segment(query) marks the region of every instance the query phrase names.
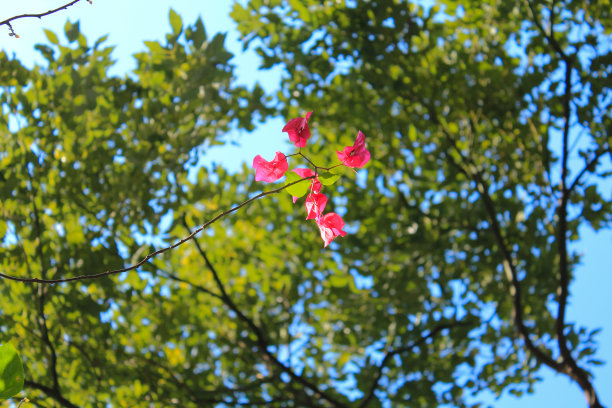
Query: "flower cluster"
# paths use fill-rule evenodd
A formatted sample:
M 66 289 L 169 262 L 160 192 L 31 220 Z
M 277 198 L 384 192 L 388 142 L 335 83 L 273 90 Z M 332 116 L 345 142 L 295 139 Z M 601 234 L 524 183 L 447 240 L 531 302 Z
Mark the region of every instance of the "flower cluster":
M 312 112 L 308 112 L 305 117 L 291 119 L 283 128 L 282 132 L 287 132 L 291 141 L 299 148 L 299 152 L 286 156 L 282 152 L 277 152 L 273 160 L 267 161 L 258 154 L 253 161 L 256 181 L 273 182 L 286 175 L 286 191 L 293 196 L 294 203 L 301 197 L 307 194 L 305 205 L 307 215 L 306 220 L 313 219 L 319 228 L 325 247 L 337 236 L 345 236 L 344 221 L 336 212 L 323 213 L 329 198 L 321 193 L 322 187 L 332 185 L 340 176 L 335 169 L 342 165 L 351 168 L 363 168 L 370 159 L 370 153 L 365 146 L 365 135 L 359 130 L 355 143 L 351 146 L 347 146 L 341 151 L 337 151 L 337 156 L 341 163 L 330 167 L 321 167 L 316 165 L 301 152 L 311 135 L 308 122 Z M 287 157 L 300 156 L 315 168 L 296 168 L 288 171 Z

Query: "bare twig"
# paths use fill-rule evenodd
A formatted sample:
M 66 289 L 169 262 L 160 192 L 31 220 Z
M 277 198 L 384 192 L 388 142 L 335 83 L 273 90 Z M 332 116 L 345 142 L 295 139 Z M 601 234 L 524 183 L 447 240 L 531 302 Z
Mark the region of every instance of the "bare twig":
M 19 403 L 17 407 L 17 408 L 21 408 L 22 404 L 25 403 L 29 402 L 29 399 L 27 398 L 23 398 Z
M 41 19 L 42 17 L 50 15 L 62 10 L 66 9 L 71 6 L 72 6 L 82 0 L 74 0 L 55 9 L 49 10 L 47 12 L 35 14 L 35 13 L 24 14 L 12 17 L 7 19 L 0 22 L 0 26 L 6 24 L 9 29 L 9 35 L 12 36 L 19 37 L 15 32 L 11 24 L 11 22 L 18 19 L 27 18 L 37 18 Z M 90 0 L 87 1 L 91 3 Z
M 8 275 L 0 273 L 0 278 L 3 278 L 15 281 L 27 283 L 38 283 L 51 284 L 76 281 L 82 280 L 95 279 L 102 277 L 131 271 L 137 269 L 151 259 L 158 255 L 173 249 L 194 238 L 199 233 L 220 219 L 234 212 L 256 200 L 265 196 L 278 193 L 295 184 L 314 178 L 314 176 L 310 176 L 285 185 L 279 188 L 261 193 L 229 209 L 222 212 L 196 229 L 190 234 L 176 243 L 153 252 L 149 254 L 137 263 L 121 269 L 109 270 L 95 274 L 89 275 L 82 275 L 68 278 L 54 279 L 25 278 Z

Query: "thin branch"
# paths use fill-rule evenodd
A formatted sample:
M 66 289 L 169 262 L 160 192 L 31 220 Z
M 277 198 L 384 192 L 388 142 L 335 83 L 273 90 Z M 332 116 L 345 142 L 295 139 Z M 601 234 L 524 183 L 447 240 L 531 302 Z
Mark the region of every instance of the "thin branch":
M 205 293 L 218 299 L 223 300 L 222 296 L 202 286 L 184 279 L 174 274 L 158 269 L 156 272 L 157 275 L 173 281 L 186 284 L 190 286 L 198 291 Z
M 528 329 L 524 323 L 522 299 L 522 292 L 520 283 L 512 255 L 506 244 L 497 216 L 495 205 L 488 191 L 490 188 L 469 158 L 465 157 L 457 147 L 453 138 L 449 131 L 444 127 L 439 119 L 435 110 L 430 107 L 429 110 L 431 118 L 436 122 L 454 150 L 458 153 L 465 165 L 456 162 L 452 156 L 448 155 L 449 160 L 458 170 L 476 183 L 477 189 L 483 200 L 486 212 L 490 222 L 490 226 L 498 246 L 502 255 L 502 265 L 507 277 L 511 284 L 510 292 L 513 300 L 513 311 L 515 324 L 527 348 L 535 357 L 539 361 L 547 365 L 558 372 L 562 372 L 562 364 L 556 361 L 551 357 L 546 354 L 537 346 L 531 340 Z
M 382 377 L 384 369 L 394 356 L 407 352 L 412 351 L 414 348 L 419 346 L 429 339 L 435 336 L 444 329 L 449 329 L 455 327 L 469 324 L 469 322 L 453 322 L 455 323 L 442 324 L 435 327 L 426 335 L 421 337 L 417 340 L 410 344 L 402 347 L 396 348 L 386 353 L 378 369 L 377 373 L 371 386 L 363 401 L 358 406 L 358 408 L 365 408 L 370 401 L 372 399 Z
M 536 13 L 535 7 L 531 0 L 525 0 L 530 10 L 532 16 L 532 20 L 536 26 L 538 30 L 545 38 L 551 46 L 560 56 L 567 64 L 570 60 L 570 57 L 565 53 L 556 39 L 553 32 L 554 23 L 551 19 L 550 26 L 550 33 L 547 32 L 541 23 Z M 555 17 L 554 16 L 551 9 L 551 16 Z
M 180 380 L 172 370 L 172 369 L 166 366 L 159 361 L 149 358 L 142 354 L 134 354 L 130 360 L 131 363 L 135 358 L 145 362 L 144 370 L 139 370 L 145 375 L 152 378 L 155 382 L 159 383 L 166 380 L 164 377 L 164 373 L 168 375 L 168 376 L 178 389 L 190 395 L 190 400 L 196 403 L 200 402 L 194 390 L 185 382 Z M 157 367 L 159 370 L 156 376 L 152 376 L 153 372 L 152 367 Z M 214 395 L 215 391 L 209 392 Z
M 52 388 L 46 386 L 42 384 L 29 380 L 25 380 L 24 383 L 25 386 L 37 389 L 43 392 L 55 400 L 63 406 L 69 408 L 79 408 L 79 407 L 64 397 L 58 392 Z
M 558 313 L 555 328 L 559 347 L 566 373 L 579 384 L 583 391 L 590 407 L 595 408 L 602 407 L 595 390 L 586 371 L 579 367 L 568 346 L 568 340 L 565 334 L 565 317 L 569 293 L 570 273 L 568 259 L 567 241 L 568 221 L 567 208 L 570 196 L 570 189 L 574 184 L 568 189 L 568 164 L 569 154 L 568 149 L 571 113 L 570 109 L 571 87 L 572 61 L 565 56 L 564 60 L 566 65 L 565 78 L 565 91 L 563 96 L 564 114 L 564 123 L 562 153 L 561 186 L 562 192 L 560 205 L 558 209 L 559 217 L 558 245 L 560 262 L 559 269 Z
M 23 398 L 19 403 L 17 407 L 17 408 L 21 408 L 21 407 L 24 402 L 29 402 L 29 399 L 27 398 Z
M 586 162 L 584 167 L 581 171 L 576 177 L 570 186 L 567 190 L 568 197 L 576 187 L 580 181 L 581 177 L 588 171 L 593 171 L 596 166 L 598 161 L 600 157 L 607 153 L 607 149 L 603 149 L 595 153 L 594 157 L 587 161 Z
M 0 26 L 6 24 L 9 29 L 9 35 L 14 36 L 18 38 L 18 36 L 15 32 L 11 24 L 12 21 L 23 18 L 37 18 L 41 19 L 42 17 L 50 15 L 62 10 L 66 9 L 71 6 L 77 3 L 82 0 L 74 0 L 55 9 L 49 10 L 47 12 L 36 14 L 34 13 L 24 14 L 12 17 L 0 22 Z M 87 1 L 91 3 L 90 0 Z
M 339 408 L 347 408 L 347 406 L 334 398 L 321 389 L 316 385 L 302 376 L 295 373 L 292 369 L 281 362 L 274 354 L 269 351 L 269 344 L 262 330 L 255 324 L 253 320 L 245 315 L 238 307 L 229 295 L 216 270 L 212 264 L 206 253 L 201 246 L 198 240 L 194 236 L 193 240 L 197 248 L 205 262 L 207 267 L 211 272 L 223 299 L 224 303 L 237 315 L 240 320 L 248 326 L 250 330 L 255 336 L 259 347 L 267 360 L 284 372 L 288 374 L 293 380 L 312 391 L 316 398 L 324 400 Z M 189 229 L 189 227 L 185 222 L 185 227 Z
M 50 339 L 45 312 L 45 299 L 46 291 L 44 285 L 39 285 L 37 297 L 38 303 L 38 316 L 37 321 L 43 342 L 46 346 L 49 356 L 49 362 L 51 375 L 53 383 L 53 390 L 61 397 L 61 393 L 57 369 L 57 354 L 54 346 Z M 37 241 L 36 250 L 40 263 L 41 277 L 46 278 L 47 274 L 47 270 L 46 266 L 48 263 L 44 256 L 43 245 L 43 230 L 41 224 L 40 215 L 36 201 L 33 170 L 28 169 L 27 162 L 27 155 L 25 155 L 26 159 L 26 171 L 29 181 L 29 191 L 33 209 L 34 225 Z
M 578 366 L 568 347 L 568 340 L 565 334 L 565 316 L 569 291 L 569 269 L 567 247 L 567 232 L 568 228 L 567 215 L 567 209 L 570 193 L 586 170 L 583 170 L 568 189 L 568 165 L 569 153 L 568 149 L 571 112 L 570 108 L 571 96 L 571 76 L 573 69 L 573 62 L 577 51 L 571 56 L 565 53 L 554 35 L 554 2 L 551 12 L 550 32 L 547 33 L 539 20 L 535 8 L 531 0 L 526 0 L 532 15 L 532 20 L 540 32 L 545 38 L 551 47 L 565 63 L 565 88 L 563 96 L 563 110 L 564 126 L 562 140 L 561 188 L 561 201 L 557 210 L 559 218 L 558 233 L 557 239 L 560 263 L 559 267 L 558 306 L 558 312 L 555 324 L 555 330 L 562 360 L 562 372 L 577 382 L 583 391 L 590 407 L 595 408 L 602 407 L 587 372 Z
M 89 354 L 86 350 L 84 345 L 78 343 L 70 336 L 66 343 L 67 343 L 69 347 L 73 347 L 77 349 L 83 356 L 87 361 L 90 370 L 96 380 L 96 394 L 101 389 L 102 385 L 102 369 L 98 367 L 95 361 Z M 62 314 L 62 309 L 58 310 L 56 308 L 56 316 L 60 325 L 64 330 L 67 333 L 69 326 Z
M 556 332 L 561 354 L 564 360 L 570 360 L 572 357 L 567 345 L 567 339 L 564 332 L 567 301 L 569 294 L 569 271 L 567 247 L 567 208 L 569 200 L 569 190 L 567 186 L 568 169 L 570 114 L 571 72 L 572 71 L 571 64 L 566 62 L 565 83 L 565 91 L 563 96 L 564 122 L 564 127 L 562 141 L 561 189 L 561 201 L 558 211 L 559 216 L 558 247 L 560 260 L 558 304 L 558 312 L 556 322 Z
M 213 402 L 230 404 L 226 399 L 231 398 L 235 401 L 235 397 L 231 396 L 224 397 L 220 394 L 226 393 L 233 394 L 247 391 L 251 389 L 256 388 L 276 380 L 276 377 L 272 376 L 254 380 L 250 383 L 241 385 L 236 387 L 230 387 L 222 386 L 218 388 L 210 390 L 199 389 L 195 390 L 184 381 L 178 378 L 171 368 L 166 366 L 161 362 L 147 357 L 143 355 L 136 355 L 135 357 L 143 361 L 150 366 L 158 367 L 162 373 L 159 374 L 163 377 L 164 373 L 168 375 L 173 383 L 180 389 L 189 394 L 191 401 L 197 404 L 209 403 Z M 231 402 L 232 405 L 239 403 Z M 262 401 L 259 405 L 266 403 Z M 250 401 L 254 404 L 256 402 Z
M 234 387 L 224 387 L 212 390 L 197 390 L 202 393 L 209 394 L 218 394 L 222 392 L 229 393 L 243 392 L 274 381 L 278 378 L 273 374 L 272 376 L 254 380 L 250 383 L 246 384 L 238 385 Z M 197 290 L 212 296 L 224 302 L 226 301 L 222 296 L 202 286 L 162 270 L 158 270 L 158 275 L 174 281 L 186 284 Z M 150 364 L 156 365 L 168 373 L 176 384 L 188 390 L 193 397 L 194 402 L 199 403 L 208 401 L 197 396 L 195 392 L 189 387 L 176 378 L 170 369 L 160 363 L 140 355 L 139 358 L 143 359 Z M 243 348 L 246 348 L 243 342 Z
M 510 252 L 506 245 L 499 222 L 496 217 L 497 214 L 494 203 L 488 192 L 488 186 L 479 173 L 473 175 L 482 198 L 490 221 L 493 234 L 502 253 L 502 263 L 507 276 L 511 283 L 512 287 L 511 294 L 513 298 L 514 308 L 513 306 L 515 323 L 528 349 L 533 353 L 537 360 L 547 365 L 556 371 L 561 373 L 562 365 L 546 354 L 532 342 L 527 328 L 524 323 L 522 299 L 522 291 L 515 265 Z
M 194 238 L 198 234 L 215 222 L 224 217 L 234 212 L 256 200 L 265 196 L 278 193 L 295 184 L 314 178 L 314 176 L 310 176 L 285 185 L 277 189 L 263 192 L 229 209 L 222 212 L 196 229 L 190 234 L 176 243 L 153 252 L 149 254 L 140 261 L 130 266 L 121 269 L 109 270 L 100 273 L 89 275 L 83 275 L 67 278 L 55 279 L 23 278 L 0 273 L 0 278 L 3 278 L 19 282 L 30 283 L 37 283 L 52 284 L 92 279 L 96 279 L 102 277 L 131 271 L 137 269 L 151 259 L 158 255 L 173 249 Z

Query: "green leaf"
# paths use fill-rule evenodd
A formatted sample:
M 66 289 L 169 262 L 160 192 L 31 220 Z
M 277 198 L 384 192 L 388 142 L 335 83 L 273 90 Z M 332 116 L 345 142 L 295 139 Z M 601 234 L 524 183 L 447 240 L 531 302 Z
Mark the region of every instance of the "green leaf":
M 24 381 L 23 368 L 21 360 L 15 348 L 10 344 L 5 344 L 0 347 L 0 399 L 6 399 L 11 397 L 18 393 L 23 389 Z
M 48 46 L 40 44 L 35 44 L 34 48 L 41 52 L 45 58 L 46 59 L 50 62 L 54 61 L 54 52 L 52 48 Z
M 285 189 L 290 195 L 297 197 L 301 197 L 305 195 L 308 191 L 310 187 L 311 183 L 311 179 L 303 179 L 295 173 L 290 171 L 286 173 L 286 180 L 285 185 L 288 185 L 292 183 L 297 183 L 290 186 Z M 297 182 L 301 180 L 303 182 Z
M 345 287 L 349 284 L 349 280 L 347 276 L 345 275 L 333 274 L 335 275 L 331 275 L 328 279 L 331 286 L 336 287 Z
M 57 35 L 53 32 L 49 30 L 45 29 L 44 30 L 45 34 L 49 41 L 53 44 L 59 45 L 59 41 Z
M 415 126 L 411 124 L 408 129 L 408 140 L 412 142 L 416 142 L 417 140 L 417 131 Z
M 64 27 L 64 30 L 67 38 L 69 42 L 72 42 L 78 39 L 80 32 L 79 24 L 78 20 L 77 22 L 73 24 L 68 21 L 67 21 Z
M 177 37 L 182 31 L 182 21 L 180 16 L 171 8 L 169 12 L 169 20 L 173 30 L 173 32 Z
M 101 36 L 94 44 L 94 49 L 97 49 L 99 45 L 101 45 L 108 37 L 108 35 L 103 35 L 105 36 Z
M 350 168 L 349 168 L 344 165 L 339 165 L 334 167 L 329 170 L 329 173 L 336 175 L 341 175 L 346 174 L 349 169 L 350 171 Z
M 218 53 L 223 50 L 223 46 L 225 38 L 225 34 L 219 33 L 217 33 L 213 38 L 211 42 L 209 43 L 207 47 L 207 51 L 210 55 L 214 55 Z
M 206 40 L 207 36 L 206 37 L 206 32 L 203 24 L 201 18 L 198 18 L 194 26 L 195 28 L 193 31 L 192 35 L 193 43 L 196 48 L 200 48 Z
M 330 172 L 325 172 L 320 174 L 319 173 L 318 178 L 322 185 L 328 186 L 333 184 L 340 178 L 340 174 L 333 174 Z
M 151 52 L 151 53 L 156 54 L 167 52 L 159 42 L 149 41 L 144 41 L 144 43 Z

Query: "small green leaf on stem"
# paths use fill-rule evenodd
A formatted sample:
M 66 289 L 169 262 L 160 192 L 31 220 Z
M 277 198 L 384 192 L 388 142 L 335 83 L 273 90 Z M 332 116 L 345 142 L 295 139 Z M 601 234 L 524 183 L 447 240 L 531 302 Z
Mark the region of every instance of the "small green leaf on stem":
M 297 183 L 290 186 L 285 189 L 290 195 L 297 197 L 302 197 L 308 192 L 311 185 L 312 179 L 303 179 L 297 174 L 293 172 L 288 172 L 285 174 L 286 178 L 285 186 L 286 185 L 297 182 Z
M 318 178 L 321 183 L 322 184 L 326 186 L 332 185 L 333 184 L 340 178 L 340 174 L 334 174 L 330 172 L 325 172 L 318 175 Z

